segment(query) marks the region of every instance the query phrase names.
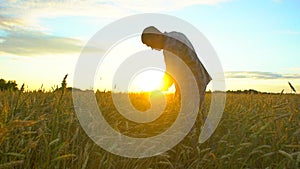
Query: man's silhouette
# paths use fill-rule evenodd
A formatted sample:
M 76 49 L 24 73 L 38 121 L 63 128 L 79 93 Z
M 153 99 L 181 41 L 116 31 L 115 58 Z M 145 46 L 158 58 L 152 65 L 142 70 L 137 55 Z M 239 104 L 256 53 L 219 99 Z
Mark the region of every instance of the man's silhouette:
M 191 43 L 185 35 L 179 32 L 168 32 L 163 33 L 153 26 L 151 26 L 144 29 L 141 39 L 143 43 L 155 50 L 163 50 L 164 58 L 166 66 L 166 71 L 163 80 L 164 84 L 161 89 L 165 91 L 175 83 L 176 92 L 175 95 L 179 95 L 180 91 L 179 85 L 177 83 L 167 72 L 170 72 L 176 69 L 178 69 L 174 63 L 173 57 L 180 57 L 184 62 L 191 70 L 196 80 L 199 92 L 200 98 L 200 106 L 203 101 L 205 94 L 205 90 L 208 83 L 210 82 L 211 78 L 210 76 L 198 58 L 196 53 Z M 179 76 L 185 76 L 184 74 Z

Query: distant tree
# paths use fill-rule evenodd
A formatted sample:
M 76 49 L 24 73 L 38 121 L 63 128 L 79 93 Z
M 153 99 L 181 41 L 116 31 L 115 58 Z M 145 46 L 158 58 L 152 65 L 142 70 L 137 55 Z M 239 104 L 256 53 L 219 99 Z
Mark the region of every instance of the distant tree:
M 10 81 L 10 79 L 7 83 L 4 79 L 0 79 L 0 91 L 11 90 L 15 91 L 18 90 L 17 85 L 18 84 L 14 81 Z
M 4 79 L 0 79 L 0 91 L 6 90 L 6 81 Z
M 253 89 L 249 89 L 249 90 L 245 92 L 248 94 L 258 94 L 259 92 Z
M 16 82 L 14 81 L 8 81 L 7 84 L 7 90 L 18 90 L 17 86 L 18 86 Z
M 246 90 L 242 90 L 244 91 L 240 90 L 232 91 L 234 90 L 228 90 L 227 93 L 231 93 L 244 94 L 259 94 L 263 92 L 261 92 L 253 89 L 250 89 Z

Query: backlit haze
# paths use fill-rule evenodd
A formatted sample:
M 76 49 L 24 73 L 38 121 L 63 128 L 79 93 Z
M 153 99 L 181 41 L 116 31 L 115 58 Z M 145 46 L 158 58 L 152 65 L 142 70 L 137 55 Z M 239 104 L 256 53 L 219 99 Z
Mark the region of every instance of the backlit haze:
M 300 90 L 300 0 L 223 0 L 167 1 L 131 1 L 127 0 L 95 1 L 54 1 L 50 2 L 38 1 L 10 1 L 0 0 L 0 78 L 7 80 L 15 80 L 20 86 L 23 82 L 29 90 L 39 89 L 42 84 L 46 91 L 61 83 L 62 78 L 68 73 L 68 86 L 72 86 L 72 80 L 76 62 L 83 47 L 92 36 L 104 26 L 123 17 L 146 12 L 168 14 L 184 20 L 192 24 L 203 33 L 215 49 L 222 64 L 225 72 L 227 90 L 239 90 L 252 89 L 269 92 L 280 92 L 283 88 L 288 94 L 290 90 L 288 80 L 292 83 L 296 89 Z M 119 64 L 120 58 L 140 50 L 152 50 L 141 43 L 139 36 L 135 36 L 116 47 L 109 53 L 105 71 L 96 76 L 94 89 L 109 90 L 113 87 L 122 87 L 118 84 L 112 84 L 113 70 L 110 69 Z M 141 72 L 135 76 L 129 89 L 135 91 L 146 91 L 153 90 L 159 86 L 164 71 L 152 71 Z M 162 51 L 156 51 L 156 55 L 161 55 L 161 61 L 163 65 Z

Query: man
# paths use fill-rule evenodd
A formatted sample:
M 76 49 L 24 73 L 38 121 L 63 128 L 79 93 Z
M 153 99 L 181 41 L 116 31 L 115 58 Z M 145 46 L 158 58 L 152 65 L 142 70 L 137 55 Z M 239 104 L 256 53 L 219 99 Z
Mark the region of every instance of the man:
M 143 43 L 155 50 L 163 50 L 164 58 L 166 66 L 166 72 L 163 79 L 164 84 L 161 89 L 165 91 L 175 83 L 176 92 L 175 95 L 179 95 L 180 91 L 179 85 L 177 83 L 167 72 L 170 72 L 178 69 L 174 61 L 173 57 L 178 56 L 191 70 L 196 80 L 199 92 L 200 98 L 200 106 L 203 101 L 205 94 L 205 90 L 208 83 L 210 82 L 211 78 L 210 76 L 198 58 L 196 53 L 191 43 L 185 35 L 179 32 L 171 32 L 167 33 L 167 32 L 163 33 L 153 26 L 151 26 L 144 29 L 141 39 Z M 184 74 L 179 76 L 185 76 Z

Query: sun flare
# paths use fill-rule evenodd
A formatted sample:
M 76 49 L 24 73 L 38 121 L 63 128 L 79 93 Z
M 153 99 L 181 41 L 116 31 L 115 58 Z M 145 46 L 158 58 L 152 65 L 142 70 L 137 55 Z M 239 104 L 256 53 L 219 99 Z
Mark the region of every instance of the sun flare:
M 164 77 L 164 72 L 157 70 L 146 70 L 136 75 L 131 83 L 129 90 L 131 91 L 138 92 L 142 92 L 140 91 L 146 92 L 155 91 L 153 90 L 158 90 L 162 83 L 163 75 Z

